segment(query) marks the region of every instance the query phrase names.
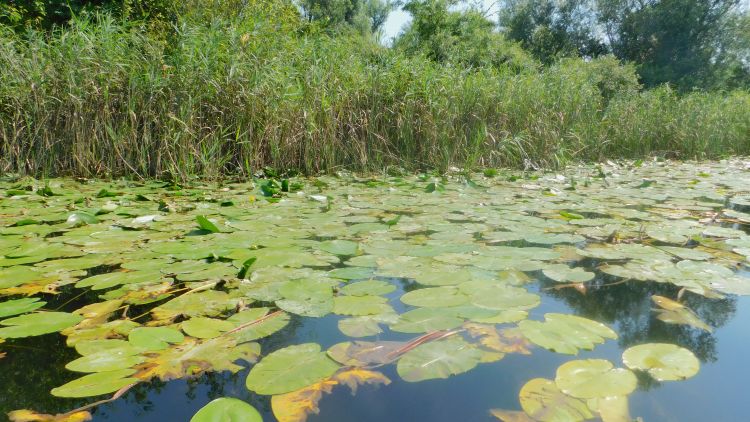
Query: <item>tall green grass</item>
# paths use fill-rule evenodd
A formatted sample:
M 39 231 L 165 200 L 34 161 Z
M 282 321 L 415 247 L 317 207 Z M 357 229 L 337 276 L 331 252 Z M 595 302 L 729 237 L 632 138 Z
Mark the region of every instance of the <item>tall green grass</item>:
M 656 154 L 685 159 L 750 154 L 750 92 L 698 93 L 680 96 L 666 88 L 640 92 L 629 70 L 611 62 L 568 60 L 542 71 L 531 70 L 520 73 L 501 69 L 468 69 L 439 65 L 419 57 L 408 57 L 361 38 L 281 30 L 258 19 L 181 23 L 166 37 L 151 35 L 148 31 L 101 16 L 97 21 L 79 20 L 53 34 L 29 33 L 21 37 L 8 30 L 0 33 L 0 172 L 53 175 L 166 177 L 249 175 L 263 166 L 314 173 L 337 169 L 378 170 L 393 164 L 409 169 L 485 166 L 556 167 L 574 160 L 633 158 Z

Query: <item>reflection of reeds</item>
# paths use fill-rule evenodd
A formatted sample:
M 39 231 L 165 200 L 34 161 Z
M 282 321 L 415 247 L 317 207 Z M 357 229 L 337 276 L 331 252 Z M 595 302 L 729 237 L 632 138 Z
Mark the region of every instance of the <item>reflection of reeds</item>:
M 582 62 L 565 61 L 544 71 L 469 70 L 435 64 L 418 57 L 409 58 L 358 38 L 290 34 L 253 29 L 256 22 L 183 24 L 166 40 L 103 18 L 98 23 L 82 20 L 52 35 L 30 34 L 24 39 L 7 31 L 0 33 L 0 170 L 38 174 L 125 175 L 185 177 L 196 174 L 208 177 L 229 174 L 250 175 L 261 166 L 317 172 L 344 166 L 356 170 L 378 170 L 393 164 L 412 169 L 457 166 L 557 166 L 576 160 L 660 155 L 707 158 L 750 153 L 750 95 L 746 92 L 677 94 L 666 88 L 640 92 L 630 90 L 604 95 Z

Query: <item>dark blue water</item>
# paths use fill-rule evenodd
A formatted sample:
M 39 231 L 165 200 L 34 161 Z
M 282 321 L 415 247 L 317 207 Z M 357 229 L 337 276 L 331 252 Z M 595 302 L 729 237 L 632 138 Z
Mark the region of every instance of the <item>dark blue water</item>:
M 688 293 L 686 303 L 715 330 L 709 333 L 685 326 L 666 324 L 654 318 L 650 300 L 652 293 L 676 297 L 676 287 L 667 284 L 636 282 L 607 286 L 608 280 L 597 280 L 585 296 L 572 289 L 546 290 L 548 286 L 535 284 L 528 287 L 542 294 L 542 304 L 530 313 L 531 318 L 540 320 L 545 312 L 572 313 L 607 323 L 618 332 L 619 338 L 573 357 L 535 348 L 532 355 L 509 355 L 495 363 L 481 364 L 471 371 L 448 379 L 409 383 L 400 380 L 393 364 L 379 369 L 393 381 L 389 386 L 362 386 L 354 397 L 347 387 L 337 387 L 320 402 L 320 414 L 311 416 L 308 421 L 492 421 L 488 411 L 493 408 L 519 409 L 518 392 L 529 379 L 539 377 L 554 379 L 556 368 L 568 360 L 586 358 L 605 358 L 622 367 L 621 352 L 629 346 L 649 342 L 675 343 L 692 350 L 702 362 L 699 374 L 689 380 L 658 383 L 646 377 L 639 378 L 639 389 L 630 396 L 631 414 L 649 421 L 734 421 L 750 419 L 747 383 L 750 378 L 750 298 L 729 297 L 721 300 L 711 300 Z M 271 422 L 270 398 L 253 394 L 245 388 L 246 370 L 237 374 L 223 373 L 209 374 L 196 379 L 139 385 L 118 400 L 98 407 L 93 413 L 95 421 L 188 421 L 195 412 L 211 400 L 220 397 L 236 397 L 250 402 Z M 48 390 L 78 376 L 62 369 L 65 363 L 75 358 L 75 351 L 63 348 L 63 341 L 54 334 L 18 343 L 5 360 L 0 362 L 0 407 L 3 412 L 24 407 L 55 413 L 76 408 L 82 402 L 52 398 Z M 295 318 L 288 327 L 263 342 L 264 354 L 290 344 L 317 342 L 325 348 L 346 339 L 335 326 L 339 317 L 331 315 L 320 319 Z M 411 336 L 387 331 L 379 339 L 405 339 Z M 395 299 L 392 303 L 401 313 L 404 307 Z M 390 296 L 397 299 L 404 291 L 400 289 Z

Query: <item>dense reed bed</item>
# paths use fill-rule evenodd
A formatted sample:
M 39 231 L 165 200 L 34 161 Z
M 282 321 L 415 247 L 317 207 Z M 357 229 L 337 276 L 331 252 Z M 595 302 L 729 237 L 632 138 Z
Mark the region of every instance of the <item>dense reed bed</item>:
M 678 94 L 668 88 L 641 90 L 631 69 L 608 58 L 588 62 L 570 59 L 548 68 L 517 69 L 507 68 L 475 69 L 434 63 L 421 57 L 409 57 L 364 38 L 287 30 L 275 22 L 257 19 L 180 22 L 164 37 L 143 28 L 101 16 L 94 20 L 80 19 L 52 33 L 0 33 L 0 172 L 48 175 L 163 177 L 249 175 L 264 166 L 313 173 L 345 169 L 373 171 L 396 165 L 410 170 L 484 166 L 555 167 L 574 161 L 661 156 L 684 159 L 750 154 L 750 93 L 744 91 Z

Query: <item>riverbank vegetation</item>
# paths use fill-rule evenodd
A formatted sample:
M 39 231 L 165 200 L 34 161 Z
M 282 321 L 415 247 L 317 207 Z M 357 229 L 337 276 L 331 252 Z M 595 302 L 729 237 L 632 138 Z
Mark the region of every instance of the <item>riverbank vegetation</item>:
M 555 167 L 569 162 L 656 156 L 685 159 L 750 154 L 750 109 L 748 43 L 738 42 L 749 26 L 747 15 L 730 2 L 717 2 L 714 9 L 684 9 L 703 16 L 696 38 L 673 38 L 691 28 L 657 26 L 678 19 L 658 16 L 672 10 L 657 0 L 647 11 L 627 6 L 628 19 L 601 18 L 608 9 L 613 14 L 626 4 L 599 5 L 593 19 L 613 34 L 605 40 L 582 30 L 581 5 L 566 15 L 550 6 L 548 18 L 540 17 L 541 3 L 507 4 L 497 23 L 472 7 L 457 7 L 443 0 L 412 0 L 403 5 L 414 19 L 388 47 L 377 38 L 392 4 L 373 0 L 363 2 L 307 0 L 298 5 L 279 0 L 191 2 L 141 2 L 136 0 L 113 3 L 77 1 L 66 7 L 34 6 L 37 2 L 11 1 L 0 8 L 0 172 L 51 175 L 166 177 L 250 175 L 264 167 L 313 173 L 341 169 L 378 171 L 393 165 L 410 170 L 484 166 Z M 664 42 L 652 45 L 655 38 L 679 43 L 671 51 Z M 672 0 L 673 5 L 705 3 Z

